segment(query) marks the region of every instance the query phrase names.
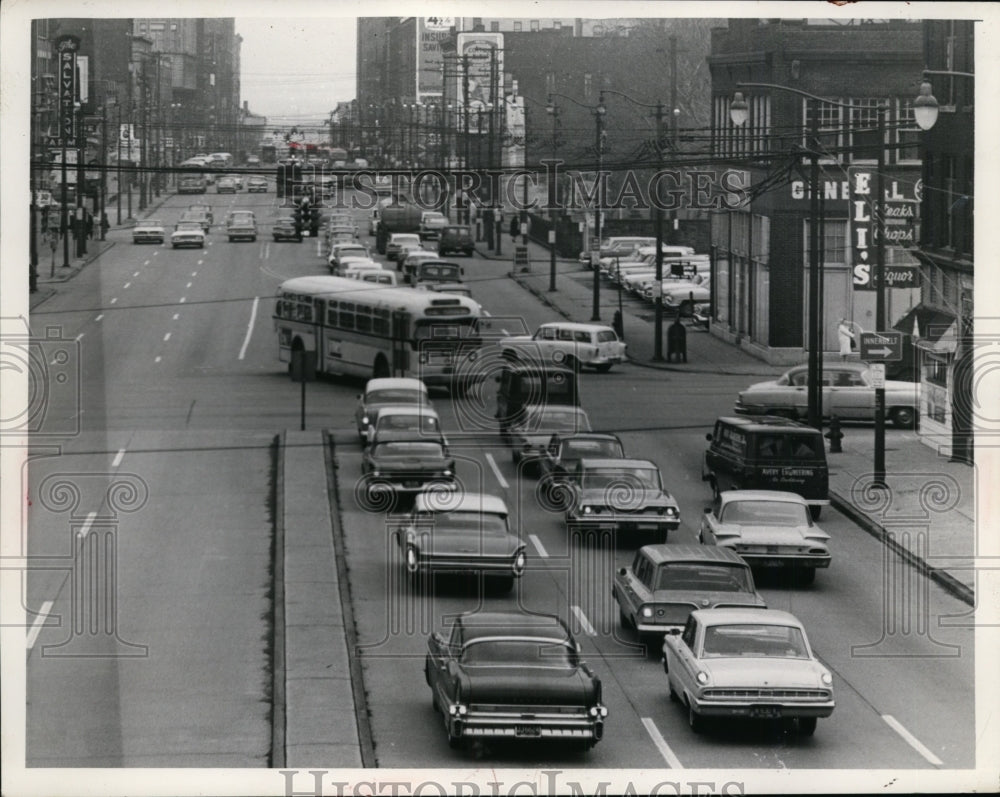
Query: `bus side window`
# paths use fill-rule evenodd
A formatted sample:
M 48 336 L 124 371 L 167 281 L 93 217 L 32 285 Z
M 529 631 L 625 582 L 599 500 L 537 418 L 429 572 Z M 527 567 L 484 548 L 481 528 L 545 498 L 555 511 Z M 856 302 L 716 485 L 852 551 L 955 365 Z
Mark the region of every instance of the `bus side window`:
M 337 327 L 337 302 L 333 301 L 329 301 L 327 307 L 326 325 L 330 327 Z

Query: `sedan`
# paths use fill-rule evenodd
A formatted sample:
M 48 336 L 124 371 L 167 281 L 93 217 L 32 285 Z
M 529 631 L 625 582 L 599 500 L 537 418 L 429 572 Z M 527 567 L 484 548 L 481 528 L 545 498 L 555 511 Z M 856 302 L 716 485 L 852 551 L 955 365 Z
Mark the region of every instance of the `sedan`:
M 875 421 L 875 389 L 871 371 L 865 363 L 853 362 L 837 362 L 821 364 L 822 406 L 824 417 L 836 416 L 841 420 Z M 800 365 L 790 369 L 776 380 L 757 383 L 740 392 L 735 404 L 737 414 L 754 415 L 778 415 L 794 419 L 807 417 L 808 365 Z M 920 383 L 885 380 L 885 417 L 897 428 L 913 428 L 917 421 L 921 397 Z
M 235 195 L 237 189 L 235 180 L 230 177 L 223 177 L 218 180 L 216 187 L 217 193 L 234 193 Z
M 545 447 L 555 432 L 590 432 L 591 427 L 587 413 L 582 408 L 563 405 L 545 405 L 540 404 L 526 406 L 520 418 L 508 427 L 508 442 L 512 449 L 512 460 L 516 466 L 526 459 L 526 470 L 530 470 L 537 475 L 539 460 Z
M 474 572 L 493 577 L 505 592 L 512 588 L 515 580 L 523 574 L 526 561 L 524 541 L 510 529 L 508 509 L 501 498 L 486 494 L 459 492 L 449 493 L 437 489 L 416 494 L 413 509 L 393 533 L 408 577 L 433 571 Z
M 813 654 L 804 628 L 800 621 L 787 612 L 768 609 L 717 608 L 692 611 L 681 633 L 675 628 L 663 638 L 663 661 L 670 697 L 686 708 L 690 727 L 696 733 L 703 732 L 708 717 L 747 718 L 778 720 L 796 719 L 799 733 L 808 736 L 814 734 L 818 718 L 831 716 L 835 706 L 832 675 Z
M 359 436 L 362 441 L 366 441 L 369 428 L 377 421 L 378 414 L 383 407 L 405 405 L 429 405 L 427 386 L 420 380 L 415 378 L 398 378 L 377 378 L 368 380 L 363 393 L 358 394 L 355 415 L 355 420 Z
M 291 217 L 282 217 L 275 220 L 272 226 L 272 235 L 275 241 L 286 240 L 292 240 L 301 242 L 302 238 L 301 233 L 296 229 L 295 220 Z
M 435 440 L 399 440 L 389 439 L 366 448 L 363 455 L 362 468 L 369 495 L 385 490 L 399 493 L 416 492 L 424 489 L 429 483 L 433 483 L 436 489 L 454 489 L 455 461 L 443 444 Z
M 137 244 L 142 243 L 163 243 L 165 239 L 165 229 L 162 221 L 155 219 L 146 219 L 148 220 L 138 222 L 132 231 L 133 243 Z
M 563 621 L 555 616 L 517 612 L 470 612 L 457 616 L 447 635 L 436 631 L 429 639 L 425 665 L 425 678 L 432 691 L 432 706 L 441 715 L 450 747 L 458 747 L 468 740 L 509 739 L 517 740 L 568 739 L 588 749 L 602 739 L 607 709 L 602 703 L 601 681 L 581 658 L 580 647 Z
M 210 231 L 213 219 L 209 212 L 204 210 L 192 210 L 190 209 L 181 213 L 179 221 L 184 222 L 193 221 L 199 223 L 207 235 Z
M 753 566 L 794 569 L 804 583 L 812 583 L 817 568 L 829 568 L 832 558 L 827 544 L 831 536 L 814 524 L 807 501 L 795 493 L 773 490 L 732 490 L 721 492 L 705 511 L 699 533 L 699 541 L 704 544 L 730 548 Z
M 214 215 L 211 206 L 207 204 L 193 203 L 188 206 L 188 211 L 200 211 L 207 217 L 209 224 L 214 223 Z
M 386 258 L 391 261 L 396 261 L 401 259 L 404 253 L 410 250 L 421 248 L 421 240 L 419 234 L 399 233 L 392 233 L 386 246 Z
M 203 248 L 205 243 L 205 233 L 202 225 L 195 221 L 182 221 L 177 223 L 175 230 L 171 235 L 171 242 L 172 248 L 178 248 L 182 246 L 190 246 L 199 248 Z
M 732 551 L 708 546 L 667 544 L 642 546 L 636 553 L 631 567 L 620 567 L 612 586 L 612 595 L 617 600 L 622 627 L 635 629 L 639 634 L 662 634 L 673 628 L 682 629 L 691 612 L 697 609 L 742 606 L 766 608 L 765 600 L 756 592 L 750 566 Z
M 380 441 L 405 439 L 414 440 L 435 440 L 446 443 L 441 430 L 440 420 L 435 409 L 428 405 L 386 405 L 380 408 L 376 418 L 368 428 L 367 439 L 368 443 L 373 445 Z
M 254 176 L 247 179 L 247 193 L 266 193 L 268 190 L 268 183 L 266 178 Z
M 626 458 L 622 441 L 615 434 L 586 432 L 576 433 L 558 433 L 553 434 L 548 443 L 541 453 L 539 460 L 539 468 L 542 475 L 548 477 L 554 482 L 566 482 L 575 470 L 577 462 L 585 458 Z
M 679 528 L 680 512 L 676 500 L 664 489 L 660 472 L 652 461 L 633 459 L 583 459 L 578 462 L 572 480 L 574 493 L 565 514 L 567 530 L 596 529 L 653 531 L 666 543 L 670 531 Z

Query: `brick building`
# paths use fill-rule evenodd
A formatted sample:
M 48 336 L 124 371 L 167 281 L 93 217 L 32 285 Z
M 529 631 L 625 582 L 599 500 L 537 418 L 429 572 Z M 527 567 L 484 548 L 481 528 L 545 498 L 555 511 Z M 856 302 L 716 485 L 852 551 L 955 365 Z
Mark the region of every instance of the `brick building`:
M 912 116 L 923 63 L 923 34 L 919 21 L 860 20 L 848 25 L 830 20 L 774 19 L 729 19 L 728 27 L 713 30 L 709 63 L 712 79 L 712 151 L 722 168 L 745 172 L 750 200 L 738 209 L 712 213 L 712 242 L 715 254 L 712 332 L 773 363 L 797 363 L 806 359 L 808 315 L 809 166 L 803 154 L 812 113 L 817 112 L 823 155 L 820 159 L 822 351 L 837 350 L 836 326 L 844 316 L 868 331 L 875 330 L 875 291 L 855 289 L 848 229 L 847 170 L 854 165 L 873 168 L 876 161 L 878 103 L 888 103 L 885 142 L 886 186 L 895 198 L 917 203 L 920 193 L 919 133 Z M 729 108 L 740 83 L 765 83 L 797 89 L 827 100 L 821 103 L 775 88 L 742 88 L 750 112 L 747 124 L 735 127 Z M 920 299 L 918 289 L 887 289 L 886 324 L 896 324 Z M 912 253 L 903 247 L 886 246 L 887 266 L 915 263 Z

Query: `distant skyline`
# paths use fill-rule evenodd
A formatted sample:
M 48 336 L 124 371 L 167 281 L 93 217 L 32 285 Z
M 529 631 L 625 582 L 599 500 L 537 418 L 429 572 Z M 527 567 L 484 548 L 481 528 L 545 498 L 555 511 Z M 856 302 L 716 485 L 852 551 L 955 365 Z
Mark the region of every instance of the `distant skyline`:
M 235 17 L 235 30 L 243 39 L 241 47 L 241 97 L 253 113 L 263 115 L 274 123 L 315 125 L 324 121 L 339 102 L 353 99 L 356 92 L 356 17 L 324 18 L 292 18 L 273 15 L 269 17 Z

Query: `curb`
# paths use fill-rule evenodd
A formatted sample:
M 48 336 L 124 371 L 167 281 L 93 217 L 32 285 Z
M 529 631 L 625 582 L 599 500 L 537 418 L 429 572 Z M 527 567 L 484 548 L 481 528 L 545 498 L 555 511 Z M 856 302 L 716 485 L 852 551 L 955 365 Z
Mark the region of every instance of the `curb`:
M 286 434 L 284 430 L 277 435 L 272 443 L 273 488 L 274 502 L 272 577 L 272 652 L 271 731 L 270 768 L 284 768 L 286 763 L 286 731 L 287 727 L 286 680 L 287 675 L 285 638 L 286 634 L 284 554 L 285 538 L 284 463 L 286 447 Z
M 930 566 L 926 561 L 898 543 L 886 529 L 837 493 L 830 490 L 831 505 L 869 534 L 877 539 L 899 556 L 908 564 L 916 568 L 920 574 L 928 577 L 954 597 L 975 608 L 975 594 L 973 590 L 943 570 Z

